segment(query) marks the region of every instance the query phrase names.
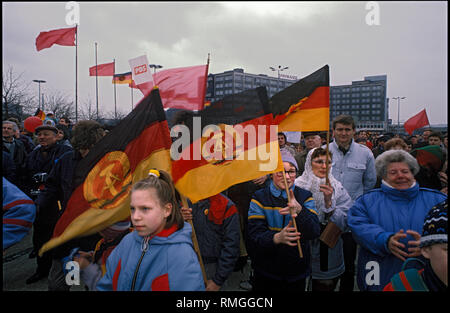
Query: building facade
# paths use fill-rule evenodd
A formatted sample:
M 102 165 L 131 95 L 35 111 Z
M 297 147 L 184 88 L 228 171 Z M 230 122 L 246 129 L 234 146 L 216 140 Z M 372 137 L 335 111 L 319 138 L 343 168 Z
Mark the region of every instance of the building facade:
M 267 89 L 268 97 L 272 97 L 273 95 L 294 83 L 296 80 L 292 79 L 272 77 L 262 74 L 255 74 L 245 73 L 243 69 L 239 68 L 216 74 L 209 74 L 208 78 L 206 96 L 206 100 L 213 102 L 218 100 L 226 96 L 244 91 L 244 90 L 253 89 L 264 85 Z
M 353 81 L 351 85 L 330 86 L 330 119 L 342 114 L 347 114 L 352 116 L 355 120 L 357 130 L 364 130 L 372 132 L 387 132 L 390 120 L 388 119 L 389 107 L 389 102 L 387 96 L 387 75 L 379 75 L 377 76 L 367 76 L 361 81 Z

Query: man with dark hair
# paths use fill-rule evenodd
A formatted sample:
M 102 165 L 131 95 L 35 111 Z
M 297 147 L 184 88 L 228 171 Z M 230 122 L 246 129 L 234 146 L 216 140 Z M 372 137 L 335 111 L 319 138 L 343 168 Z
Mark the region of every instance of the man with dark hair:
M 349 194 L 353 201 L 364 193 L 372 189 L 376 182 L 375 159 L 370 149 L 365 146 L 358 144 L 353 140 L 355 133 L 355 123 L 352 117 L 348 115 L 340 115 L 335 118 L 332 123 L 334 141 L 329 144 L 329 149 L 333 156 L 332 175 L 342 184 Z M 341 278 L 340 291 L 353 291 L 354 286 L 355 264 L 357 246 L 350 231 L 342 234 L 344 254 L 345 271 Z
M 298 171 L 297 176 L 301 176 L 305 168 L 305 164 L 307 155 L 310 150 L 314 148 L 320 147 L 322 143 L 321 138 L 318 132 L 310 131 L 312 132 L 304 132 L 302 133 L 304 138 L 305 144 L 305 150 L 299 154 L 295 155 L 295 159 L 297 163 L 298 167 Z

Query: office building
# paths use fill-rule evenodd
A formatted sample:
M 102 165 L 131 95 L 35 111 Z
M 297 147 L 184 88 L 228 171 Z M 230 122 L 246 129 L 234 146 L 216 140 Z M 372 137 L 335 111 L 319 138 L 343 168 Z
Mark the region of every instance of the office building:
M 263 74 L 254 74 L 244 73 L 244 69 L 239 68 L 216 74 L 209 74 L 208 78 L 206 96 L 206 100 L 213 102 L 218 100 L 226 96 L 262 86 L 266 86 L 269 99 L 273 95 L 287 87 L 296 81 L 295 79 L 271 77 Z
M 372 132 L 383 132 L 387 131 L 389 122 L 388 117 L 389 110 L 387 94 L 387 75 L 379 75 L 377 76 L 367 76 L 361 81 L 353 81 L 351 85 L 330 86 L 330 120 L 339 115 L 344 114 L 351 115 L 355 120 L 357 130 L 364 130 Z

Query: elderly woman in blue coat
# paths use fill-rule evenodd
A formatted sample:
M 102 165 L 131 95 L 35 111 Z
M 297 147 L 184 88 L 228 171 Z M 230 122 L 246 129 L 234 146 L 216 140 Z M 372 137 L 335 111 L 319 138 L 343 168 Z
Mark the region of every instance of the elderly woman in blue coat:
M 439 191 L 420 187 L 413 177 L 419 170 L 419 166 L 415 158 L 405 151 L 401 150 L 389 150 L 377 157 L 375 164 L 377 175 L 382 178 L 381 188 L 370 191 L 357 198 L 348 215 L 348 224 L 355 239 L 360 245 L 358 261 L 357 280 L 359 289 L 363 291 L 381 291 L 393 275 L 401 270 L 402 263 L 406 258 L 420 256 L 420 234 L 424 219 L 429 210 L 429 208 L 445 200 L 447 196 Z

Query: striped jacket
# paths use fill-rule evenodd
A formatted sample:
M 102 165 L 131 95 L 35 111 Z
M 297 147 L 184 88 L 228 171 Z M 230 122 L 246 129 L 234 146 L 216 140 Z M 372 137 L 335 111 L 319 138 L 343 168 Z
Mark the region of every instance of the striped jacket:
M 269 278 L 291 282 L 306 278 L 311 273 L 311 265 L 310 246 L 309 241 L 319 237 L 320 233 L 320 225 L 314 201 L 311 192 L 296 186 L 291 187 L 297 200 L 303 208 L 296 218 L 297 227 L 301 237 L 300 240 L 303 254 L 303 258 L 299 257 L 298 248 L 282 244 L 277 245 L 273 241 L 273 236 L 287 226 L 291 219 L 291 215 L 281 215 L 278 211 L 279 209 L 287 206 L 287 198 L 285 190 L 278 190 L 271 181 L 265 188 L 257 191 L 254 195 L 251 201 L 248 216 L 248 234 L 249 238 L 248 252 L 252 260 L 252 264 L 256 272 Z
M 17 243 L 27 235 L 31 228 L 36 216 L 36 208 L 34 202 L 27 196 L 20 189 L 3 177 L 3 250 Z

